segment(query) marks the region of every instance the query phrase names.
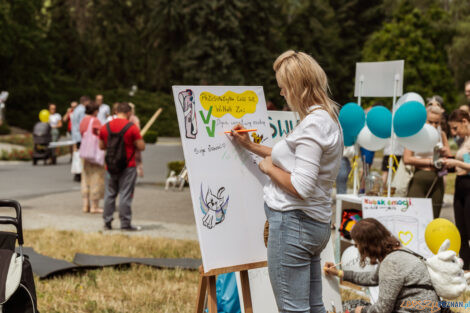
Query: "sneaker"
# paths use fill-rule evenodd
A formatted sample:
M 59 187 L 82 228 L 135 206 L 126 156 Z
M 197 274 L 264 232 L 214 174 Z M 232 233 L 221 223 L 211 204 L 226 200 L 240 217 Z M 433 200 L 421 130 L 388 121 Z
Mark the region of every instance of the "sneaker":
M 123 231 L 138 231 L 142 230 L 142 227 L 140 226 L 129 225 L 131 226 L 121 227 L 122 232 Z
M 112 230 L 112 226 L 110 222 L 109 223 L 105 223 L 104 226 L 104 230 Z

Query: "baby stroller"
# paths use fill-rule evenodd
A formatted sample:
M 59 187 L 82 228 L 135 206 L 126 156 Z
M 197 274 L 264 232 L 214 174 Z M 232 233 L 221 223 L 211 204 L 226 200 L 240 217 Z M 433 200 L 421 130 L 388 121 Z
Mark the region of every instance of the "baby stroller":
M 16 211 L 16 218 L 7 216 L 0 216 L 0 224 L 13 225 L 16 229 L 16 233 L 0 231 L 0 312 L 7 313 L 40 313 L 37 309 L 37 300 L 35 287 L 31 265 L 27 256 L 23 255 L 22 247 L 23 243 L 22 223 L 21 214 L 21 206 L 17 201 L 11 200 L 0 200 L 0 207 L 14 208 Z M 16 240 L 18 240 L 18 254 L 15 250 Z
M 39 122 L 35 124 L 33 131 L 33 141 L 34 147 L 32 155 L 33 165 L 36 165 L 38 160 L 44 160 L 44 164 L 46 164 L 47 160 L 50 159 L 52 160 L 52 164 L 56 164 L 56 157 L 53 149 L 48 147 L 52 140 L 51 131 L 51 126 L 47 123 Z

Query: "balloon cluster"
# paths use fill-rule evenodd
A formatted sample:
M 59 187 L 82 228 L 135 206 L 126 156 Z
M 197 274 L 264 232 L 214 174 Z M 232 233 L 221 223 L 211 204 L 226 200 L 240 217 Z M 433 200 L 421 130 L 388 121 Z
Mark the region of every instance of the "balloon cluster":
M 345 146 L 350 146 L 356 143 L 368 150 L 375 151 L 382 149 L 387 145 L 392 134 L 392 122 L 394 132 L 397 137 L 398 143 L 411 150 L 417 152 L 423 152 L 431 150 L 438 143 L 439 135 L 436 129 L 430 125 L 426 124 L 427 114 L 422 97 L 415 93 L 408 93 L 399 98 L 396 104 L 397 108 L 394 115 L 384 106 L 378 106 L 374 107 L 368 112 L 367 117 L 364 111 L 358 104 L 351 102 L 344 105 L 340 111 L 339 118 L 343 130 Z

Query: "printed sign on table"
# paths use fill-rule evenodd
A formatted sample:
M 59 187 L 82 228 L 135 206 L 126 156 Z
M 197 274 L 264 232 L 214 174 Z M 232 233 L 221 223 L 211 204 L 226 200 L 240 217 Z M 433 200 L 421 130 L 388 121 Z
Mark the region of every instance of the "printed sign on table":
M 425 240 L 425 230 L 427 226 L 433 219 L 432 204 L 431 199 L 421 198 L 398 198 L 376 197 L 364 197 L 362 204 L 363 218 L 374 218 L 381 222 L 391 233 L 399 239 L 403 246 L 425 257 L 429 257 L 433 255 L 427 246 Z
M 263 193 L 262 189 L 267 177 L 259 170 L 258 165 L 260 158 L 233 143 L 231 137 L 223 132 L 231 130 L 239 122 L 247 128 L 257 130 L 249 133 L 250 139 L 255 142 L 271 146 L 271 130 L 268 121 L 265 99 L 262 87 L 223 86 L 173 86 L 173 92 L 188 175 L 192 200 L 205 273 L 213 269 L 257 262 L 266 261 L 266 250 L 263 240 L 263 230 L 265 219 Z

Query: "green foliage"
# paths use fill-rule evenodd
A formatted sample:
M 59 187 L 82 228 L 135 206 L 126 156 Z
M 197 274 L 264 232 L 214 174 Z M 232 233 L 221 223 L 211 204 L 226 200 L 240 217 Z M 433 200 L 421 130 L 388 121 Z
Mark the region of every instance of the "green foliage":
M 414 8 L 410 1 L 404 0 L 401 4 L 391 22 L 385 23 L 381 29 L 373 34 L 366 43 L 363 50 L 364 61 L 380 61 L 404 59 L 405 63 L 404 92 L 414 91 L 420 94 L 425 98 L 437 94 L 443 96 L 447 108 L 451 109 L 455 104 L 455 87 L 452 75 L 447 65 L 448 62 L 446 52 L 443 48 L 450 44 L 453 33 L 452 29 L 444 25 L 449 25 L 449 14 L 441 9 L 434 6 L 424 11 Z
M 470 79 L 470 61 L 466 54 L 470 47 L 470 5 L 468 0 L 261 0 L 209 0 L 201 1 L 179 0 L 128 0 L 124 1 L 104 0 L 0 0 L 0 72 L 2 79 L 1 89 L 10 91 L 5 117 L 11 125 L 31 130 L 38 117 L 38 112 L 50 102 L 56 103 L 61 114 L 65 113 L 69 103 L 83 95 L 105 94 L 105 103 L 111 104 L 116 101 L 130 101 L 136 104 L 138 115 L 144 125 L 159 106 L 164 108 L 163 113 L 151 129 L 163 136 L 178 136 L 175 109 L 169 88 L 175 84 L 246 85 L 262 85 L 267 99 L 281 107 L 284 100 L 280 97 L 272 66 L 277 56 L 288 48 L 310 53 L 325 70 L 329 78 L 333 99 L 340 103 L 352 100 L 355 68 L 355 63 L 362 60 L 371 61 L 405 58 L 406 80 L 404 89 L 417 91 L 426 96 L 442 94 L 449 105 L 456 100 L 454 79 L 460 91 L 464 81 Z M 131 85 L 137 85 L 140 89 L 134 97 L 127 95 Z
M 185 165 L 185 162 L 183 161 L 174 161 L 167 163 L 168 173 L 167 177 L 168 176 L 169 176 L 171 171 L 174 171 L 176 174 L 177 175 L 181 172 Z
M 153 144 L 157 142 L 158 137 L 158 133 L 156 131 L 150 130 L 146 132 L 143 137 L 145 143 L 148 143 Z
M 4 122 L 4 123 L 0 125 L 0 135 L 7 135 L 11 133 L 11 130 L 8 124 Z

